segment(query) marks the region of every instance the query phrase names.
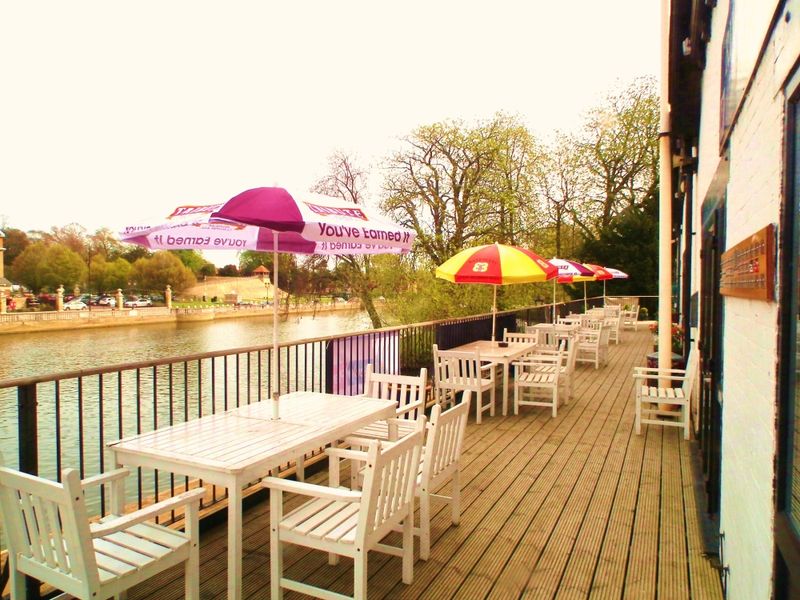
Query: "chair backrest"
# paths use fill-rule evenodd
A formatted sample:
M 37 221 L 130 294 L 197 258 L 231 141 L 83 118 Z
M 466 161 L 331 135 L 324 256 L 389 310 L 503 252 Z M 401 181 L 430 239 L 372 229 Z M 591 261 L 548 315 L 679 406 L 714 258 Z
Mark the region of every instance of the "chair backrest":
M 560 333 L 556 331 L 555 327 L 537 327 L 535 330 L 537 336 L 535 343 L 541 348 L 557 349 L 560 342 Z
M 534 332 L 509 332 L 506 328 L 504 330 L 503 340 L 507 342 L 537 343 L 537 334 Z
M 397 404 L 397 414 L 398 418 L 415 419 L 424 411 L 425 391 L 427 383 L 427 369 L 422 367 L 419 376 L 408 376 L 379 373 L 374 372 L 371 364 L 367 364 L 365 372 L 364 395 L 369 397 L 390 400 L 394 400 Z
M 437 386 L 444 383 L 451 386 L 456 386 L 465 389 L 478 389 L 481 384 L 481 361 L 479 352 L 445 351 L 439 350 L 437 345 L 433 345 L 435 377 Z
M 417 421 L 416 430 L 382 451 L 378 440 L 371 441 L 368 450 L 364 478 L 362 502 L 356 534 L 356 538 L 364 544 L 363 548 L 369 548 L 379 541 L 407 516 L 413 505 L 421 457 L 426 418 L 422 416 Z
M 601 334 L 601 330 L 592 328 L 582 328 L 578 334 L 578 344 L 583 347 L 590 346 L 599 347 Z
M 65 469 L 62 473 L 63 485 L 5 467 L 0 465 L 0 507 L 10 551 L 17 557 L 16 567 L 19 571 L 35 577 L 69 594 L 87 596 L 89 591 L 99 589 L 99 574 L 92 544 L 86 507 L 78 473 L 72 469 Z
M 465 391 L 460 402 L 443 413 L 439 404 L 433 406 L 428 426 L 428 430 L 425 443 L 422 478 L 422 482 L 433 482 L 439 477 L 446 477 L 454 470 L 458 468 L 467 421 L 472 391 Z
M 576 334 L 568 337 L 567 342 L 565 358 L 565 373 L 568 375 L 574 372 L 575 368 L 578 351 L 578 336 Z
M 603 323 L 603 319 L 593 318 L 586 318 L 582 323 L 581 327 L 585 329 L 589 329 L 598 330 L 600 329 Z
M 611 327 L 605 325 L 605 323 L 601 323 L 599 330 L 600 332 L 599 342 L 599 346 L 604 347 L 608 347 L 609 341 L 611 331 Z
M 618 315 L 615 316 L 607 317 L 604 320 L 604 326 L 612 331 L 616 331 L 618 336 L 621 325 L 622 318 Z

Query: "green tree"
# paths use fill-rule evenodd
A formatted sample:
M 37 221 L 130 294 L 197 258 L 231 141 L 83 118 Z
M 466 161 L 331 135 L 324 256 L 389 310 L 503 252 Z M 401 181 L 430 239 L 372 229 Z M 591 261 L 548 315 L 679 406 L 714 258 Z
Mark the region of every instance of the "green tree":
M 195 250 L 175 250 L 171 252 L 179 258 L 183 264 L 193 272 L 195 276 L 212 276 L 216 274 L 216 267 L 202 256 L 201 253 Z
M 640 206 L 627 208 L 607 227 L 603 229 L 597 237 L 586 238 L 581 249 L 581 254 L 586 261 L 617 268 L 629 274 L 629 280 L 616 280 L 608 283 L 607 291 L 615 295 L 633 295 L 654 293 L 658 288 L 658 200 L 656 194 L 650 194 Z M 602 283 L 589 283 L 593 294 L 602 294 Z M 572 296 L 582 295 L 582 289 L 574 291 Z
M 583 163 L 583 159 L 578 142 L 573 136 L 560 133 L 545 154 L 536 173 L 536 209 L 541 211 L 544 217 L 543 227 L 551 229 L 553 252 L 556 257 L 575 257 L 576 244 L 573 236 L 568 236 L 568 232 L 574 229 L 575 216 L 587 193 L 589 182 L 589 174 Z
M 3 243 L 6 249 L 3 253 L 3 262 L 6 267 L 6 273 L 10 279 L 14 276 L 14 272 L 11 266 L 16 258 L 32 243 L 26 233 L 20 229 L 15 229 L 12 227 L 8 227 L 2 231 L 5 236 Z
M 80 255 L 62 244 L 57 243 L 40 241 L 30 245 L 16 258 L 13 264 L 15 275 L 19 281 L 31 289 L 38 292 L 44 288 L 55 290 L 60 284 L 69 289 L 85 281 L 87 272 L 87 266 Z
M 223 266 L 219 269 L 217 274 L 220 276 L 229 277 L 235 277 L 239 276 L 239 270 L 237 266 L 232 264 Z
M 127 244 L 123 246 L 119 256 L 123 258 L 127 261 L 132 264 L 141 258 L 148 258 L 154 255 L 152 252 L 143 246 L 132 244 Z
M 192 271 L 183 264 L 178 257 L 168 251 L 158 251 L 150 258 L 140 258 L 133 265 L 132 273 L 134 287 L 141 290 L 164 290 L 167 285 L 171 285 L 173 290 L 179 292 L 198 283 Z
M 515 119 L 498 113 L 492 120 L 469 127 L 461 122 L 445 122 L 420 127 L 405 139 L 404 148 L 393 155 L 389 161 L 382 207 L 404 225 L 416 231 L 416 248 L 434 265 L 440 264 L 465 247 L 491 241 L 512 242 L 523 232 L 529 237 L 531 214 L 526 212 L 533 185 L 533 169 L 539 156 L 533 136 Z
M 126 289 L 131 276 L 132 266 L 129 262 L 120 257 L 112 261 L 107 261 L 105 256 L 101 254 L 97 254 L 91 260 L 89 272 L 89 281 L 91 289 L 101 292 L 112 292 L 117 289 Z
M 659 105 L 655 82 L 651 77 L 636 80 L 626 88 L 609 94 L 604 102 L 590 111 L 578 142 L 589 181 L 585 201 L 575 212 L 575 223 L 587 238 L 597 237 L 601 231 L 610 225 L 613 219 L 629 209 L 641 209 L 641 205 L 657 191 Z

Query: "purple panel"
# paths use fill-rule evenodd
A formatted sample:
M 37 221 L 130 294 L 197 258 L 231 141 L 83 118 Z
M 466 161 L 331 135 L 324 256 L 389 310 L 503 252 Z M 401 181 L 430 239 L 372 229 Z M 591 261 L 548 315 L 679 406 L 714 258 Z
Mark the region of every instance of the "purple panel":
M 264 187 L 247 190 L 232 198 L 210 216 L 212 220 L 216 219 L 267 228 L 272 230 L 302 232 L 304 223 L 300 212 L 293 198 L 285 188 Z
M 280 232 L 278 236 L 278 251 L 285 253 L 312 254 L 316 251 L 316 243 L 303 237 L 299 234 L 294 232 Z M 256 247 L 258 251 L 265 251 L 269 252 L 273 251 L 273 234 L 272 230 L 262 228 L 258 228 Z

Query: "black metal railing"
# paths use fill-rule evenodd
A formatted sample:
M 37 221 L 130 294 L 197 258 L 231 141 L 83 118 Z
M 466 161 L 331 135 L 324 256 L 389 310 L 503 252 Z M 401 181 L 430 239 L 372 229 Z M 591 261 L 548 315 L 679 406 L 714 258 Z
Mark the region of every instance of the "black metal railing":
M 198 354 L 91 369 L 0 381 L 0 448 L 9 464 L 15 457 L 20 470 L 58 480 L 64 466 L 78 467 L 81 477 L 93 476 L 111 467 L 112 458 L 106 447 L 109 442 L 267 399 L 275 375 L 282 395 L 294 391 L 362 392 L 362 369 L 368 361 L 383 371 L 410 373 L 427 366 L 432 374 L 432 345 L 448 348 L 490 336 L 492 315 L 488 314 L 284 343 L 279 344 L 279 374 L 272 374 L 272 346 L 261 346 Z M 186 479 L 139 468 L 125 492 L 141 506 L 155 498 L 177 493 L 190 483 Z M 542 305 L 497 313 L 497 337 L 501 340 L 504 329 L 519 330 L 521 324 L 553 321 L 553 305 Z M 87 492 L 87 505 L 94 515 L 105 515 L 107 500 L 102 490 Z M 584 303 L 583 299 L 556 305 L 558 315 L 583 311 Z M 225 497 L 215 490 L 203 507 L 207 508 Z M 603 297 L 587 299 L 588 307 L 602 305 Z M 656 297 L 641 297 L 641 307 Z

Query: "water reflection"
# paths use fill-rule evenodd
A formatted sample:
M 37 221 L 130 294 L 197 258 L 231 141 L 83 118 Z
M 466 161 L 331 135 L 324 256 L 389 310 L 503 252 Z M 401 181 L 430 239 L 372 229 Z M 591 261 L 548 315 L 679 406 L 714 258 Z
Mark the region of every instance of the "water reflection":
M 272 338 L 272 323 L 269 318 L 249 317 L 223 319 L 201 322 L 153 324 L 138 326 L 3 335 L 4 346 L 12 351 L 5 353 L 0 365 L 0 380 L 12 378 L 43 375 L 77 369 L 93 368 L 122 363 L 143 361 L 183 355 L 259 345 L 271 344 Z M 369 329 L 369 320 L 365 312 L 350 311 L 315 315 L 291 315 L 281 320 L 279 328 L 280 341 L 285 341 L 324 336 Z

